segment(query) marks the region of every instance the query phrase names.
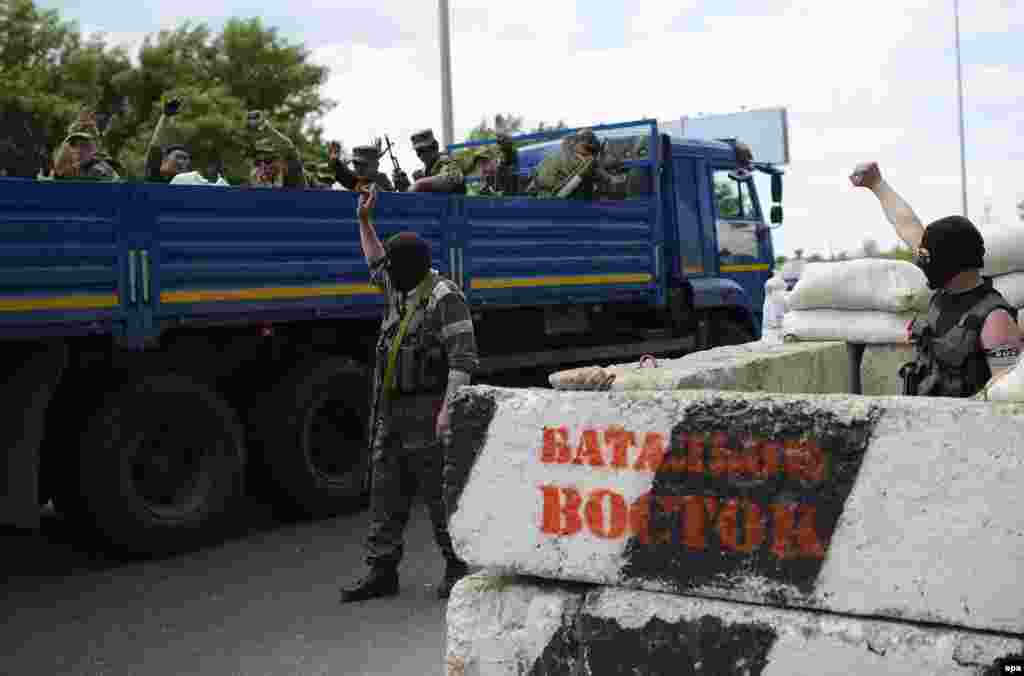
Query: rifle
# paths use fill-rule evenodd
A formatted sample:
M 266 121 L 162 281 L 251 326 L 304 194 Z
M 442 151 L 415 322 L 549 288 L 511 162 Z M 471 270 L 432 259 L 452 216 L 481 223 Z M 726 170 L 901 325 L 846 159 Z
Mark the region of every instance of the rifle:
M 391 143 L 388 136 L 386 134 L 384 137 L 386 144 L 386 152 L 390 157 L 393 164 L 393 168 L 395 172 L 400 172 L 402 171 L 399 165 L 399 163 L 393 152 Z

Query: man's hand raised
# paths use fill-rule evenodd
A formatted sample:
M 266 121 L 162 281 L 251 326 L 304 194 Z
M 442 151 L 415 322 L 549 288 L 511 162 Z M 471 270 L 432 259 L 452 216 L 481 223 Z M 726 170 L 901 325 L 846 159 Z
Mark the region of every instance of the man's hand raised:
M 873 190 L 882 182 L 882 178 L 878 164 L 875 162 L 860 163 L 855 167 L 849 178 L 853 187 L 862 187 Z
M 376 184 L 372 184 L 366 192 L 360 191 L 358 200 L 357 215 L 361 223 L 368 223 L 372 215 L 377 203 L 378 193 Z

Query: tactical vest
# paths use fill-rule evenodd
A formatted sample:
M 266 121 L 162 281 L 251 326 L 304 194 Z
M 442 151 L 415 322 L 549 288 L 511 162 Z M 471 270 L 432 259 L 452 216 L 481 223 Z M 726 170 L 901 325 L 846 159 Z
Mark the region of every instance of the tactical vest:
M 994 310 L 1005 309 L 1016 321 L 1017 311 L 1010 306 L 1002 295 L 993 288 L 990 280 L 986 279 L 981 288 L 968 292 L 981 296 L 956 321 L 950 328 L 940 335 L 936 330 L 950 320 L 949 311 L 944 312 L 939 306 L 938 295 L 932 297 L 928 313 L 924 319 L 915 319 L 911 327 L 911 337 L 917 348 L 915 360 L 900 368 L 900 375 L 904 380 L 904 394 L 926 396 L 971 397 L 980 391 L 992 375 L 980 343 L 981 330 L 988 315 Z
M 438 331 L 433 329 L 433 323 L 426 321 L 434 311 L 441 294 L 437 293 L 443 281 L 439 275 L 432 271 L 433 282 L 431 291 L 420 304 L 411 310 L 414 314 L 410 321 L 406 334 L 399 349 L 395 369 L 395 395 L 426 394 L 443 393 L 447 385 L 448 364 L 442 337 Z M 402 316 L 392 310 L 383 323 L 376 347 L 378 379 L 382 378 L 386 367 L 388 351 L 401 323 Z

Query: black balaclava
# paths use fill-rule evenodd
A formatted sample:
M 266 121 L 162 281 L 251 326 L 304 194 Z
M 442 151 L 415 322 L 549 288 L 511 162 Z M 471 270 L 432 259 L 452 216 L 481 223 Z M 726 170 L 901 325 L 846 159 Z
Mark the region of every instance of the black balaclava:
M 385 250 L 389 260 L 388 265 L 389 275 L 393 284 L 397 290 L 407 293 L 413 290 L 429 272 L 431 260 L 430 244 L 414 232 L 401 232 L 389 238 L 385 245 Z
M 921 247 L 927 251 L 927 256 L 918 259 L 917 263 L 927 276 L 929 289 L 941 289 L 956 275 L 964 270 L 984 268 L 984 243 L 981 233 L 969 220 L 961 216 L 947 216 L 928 225 L 922 238 Z

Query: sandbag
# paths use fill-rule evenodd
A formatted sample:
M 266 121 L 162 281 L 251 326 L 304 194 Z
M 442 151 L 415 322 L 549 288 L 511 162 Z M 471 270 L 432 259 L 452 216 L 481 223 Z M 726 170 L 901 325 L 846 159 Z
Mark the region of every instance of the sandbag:
M 789 308 L 796 310 L 823 309 L 868 310 L 898 313 L 927 309 L 930 296 L 925 275 L 917 266 L 906 261 L 887 259 L 866 258 L 848 261 L 812 263 L 805 267 L 802 277 L 791 292 L 788 301 Z
M 1015 308 L 1020 308 L 1024 307 L 1024 272 L 1016 272 L 994 277 L 992 281 L 994 288 L 1001 293 L 1010 305 Z
M 900 314 L 874 311 L 840 310 L 821 309 L 817 310 L 794 310 L 786 313 L 783 320 L 783 333 L 787 341 L 841 341 L 872 344 L 904 344 L 908 343 L 907 328 L 914 316 L 913 312 Z
M 1024 222 L 1016 222 L 1009 224 L 988 224 L 979 228 L 984 240 L 985 250 L 983 274 L 987 276 L 996 276 L 1024 270 Z
M 1017 365 L 1008 372 L 988 383 L 979 397 L 989 401 L 1005 401 L 1024 402 L 1024 367 L 1019 360 Z

